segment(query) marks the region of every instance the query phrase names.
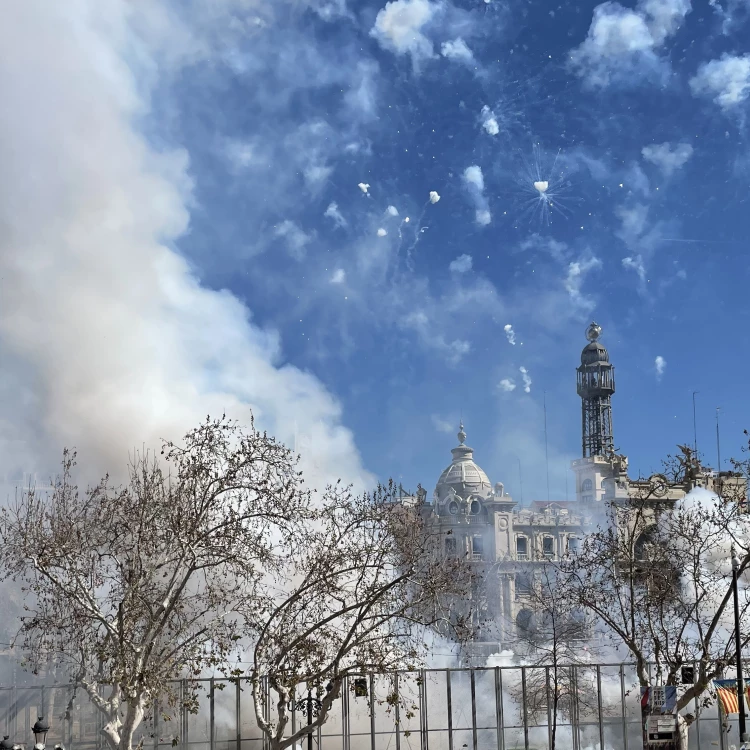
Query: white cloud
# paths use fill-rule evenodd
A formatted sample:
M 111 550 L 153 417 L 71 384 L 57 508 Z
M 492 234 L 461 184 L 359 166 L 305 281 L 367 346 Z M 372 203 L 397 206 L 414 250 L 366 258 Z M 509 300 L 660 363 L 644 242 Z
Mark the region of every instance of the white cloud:
M 381 227 L 377 229 L 377 236 L 380 237 L 385 237 L 387 234 L 387 230 Z
M 331 277 L 331 283 L 337 284 L 341 284 L 345 282 L 346 276 L 345 271 L 340 268 L 335 269 Z
M 324 216 L 330 218 L 334 221 L 335 225 L 342 228 L 347 226 L 347 222 L 341 213 L 336 202 L 331 202 L 324 213 Z
M 289 253 L 293 257 L 297 260 L 302 260 L 306 254 L 306 247 L 310 242 L 312 238 L 306 233 L 294 222 L 290 220 L 285 220 L 275 228 L 274 232 L 275 236 L 285 239 Z
M 531 391 L 532 380 L 531 379 L 526 368 L 522 366 L 518 368 L 521 373 L 524 386 L 524 391 L 529 394 Z
M 402 318 L 402 325 L 407 328 L 416 332 L 425 346 L 433 350 L 446 360 L 448 364 L 455 366 L 471 351 L 470 343 L 461 339 L 448 340 L 443 333 L 430 324 L 427 314 L 423 311 L 416 311 Z
M 649 145 L 642 149 L 642 154 L 645 160 L 655 165 L 661 169 L 667 177 L 675 171 L 683 166 L 693 154 L 693 148 L 691 144 L 687 143 L 678 143 L 673 146 L 668 142 Z
M 399 213 L 397 208 L 393 205 L 389 205 L 387 208 L 387 213 L 392 216 L 398 216 Z
M 725 54 L 719 59 L 713 60 L 701 65 L 696 75 L 690 81 L 690 87 L 695 96 L 709 96 L 726 111 L 748 99 L 750 95 L 750 54 L 740 56 Z
M 433 42 L 423 33 L 423 29 L 432 19 L 438 6 L 428 0 L 391 0 L 377 14 L 374 26 L 370 33 L 383 47 L 399 54 L 409 54 L 416 70 L 421 63 L 434 57 Z
M 369 184 L 362 182 L 357 184 L 359 188 L 364 194 L 368 194 L 370 186 Z
M 481 168 L 477 165 L 471 165 L 464 170 L 463 175 L 463 181 L 475 205 L 475 221 L 481 226 L 487 226 L 491 221 L 491 215 L 488 202 L 484 194 L 484 178 Z
M 516 335 L 511 324 L 506 324 L 504 327 L 504 331 L 506 335 L 508 342 L 512 345 L 516 345 Z
M 641 255 L 631 256 L 622 259 L 622 264 L 624 268 L 635 272 L 638 276 L 642 285 L 646 283 L 646 272 L 644 263 Z
M 690 0 L 641 0 L 634 9 L 624 7 L 617 2 L 608 1 L 596 6 L 586 40 L 570 52 L 570 62 L 574 70 L 592 87 L 605 87 L 613 81 L 629 83 L 645 76 L 662 77 L 667 65 L 656 53 L 666 40 L 675 33 L 691 8 Z
M 656 356 L 655 361 L 655 368 L 657 380 L 661 380 L 666 367 L 666 360 L 661 356 Z
M 483 174 L 481 168 L 475 164 L 466 168 L 463 175 L 464 181 L 469 185 L 473 187 L 480 192 L 483 192 L 484 188 L 484 183 Z
M 488 226 L 491 222 L 491 212 L 487 207 L 482 209 L 477 209 L 475 215 L 475 219 L 477 223 L 481 226 Z
M 468 254 L 462 254 L 452 261 L 449 265 L 449 270 L 454 273 L 466 273 L 472 269 L 472 256 Z
M 449 433 L 453 431 L 456 427 L 455 423 L 445 419 L 435 414 L 430 416 L 432 423 L 436 430 L 442 433 Z
M 580 291 L 586 275 L 593 270 L 601 268 L 602 262 L 596 257 L 592 256 L 586 259 L 569 263 L 566 277 L 564 281 L 565 288 L 574 304 L 581 308 L 590 310 L 594 307 L 594 303 L 591 299 L 584 296 Z
M 64 444 L 78 449 L 81 474 L 95 480 L 108 470 L 120 478 L 132 447 L 159 448 L 161 438 L 176 439 L 210 415 L 226 414 L 247 424 L 251 407 L 258 425 L 292 447 L 297 434 L 310 436 L 310 446 L 303 456 L 303 468 L 318 467 L 319 476 L 306 475 L 313 486 L 339 476 L 363 488 L 370 483 L 349 431 L 342 426 L 341 406 L 315 377 L 286 363 L 277 333 L 253 324 L 251 313 L 233 293 L 203 287 L 187 261 L 173 249 L 187 229 L 193 195 L 187 155 L 182 149 L 154 149 L 134 124 L 142 120 L 160 72 L 204 53 L 180 32 L 180 16 L 155 29 L 151 20 L 168 6 L 101 0 L 92 5 L 29 0 L 6 7 L 0 30 L 0 81 L 4 106 L 0 126 L 0 193 L 15 199 L 0 201 L 0 275 L 5 283 L 0 303 L 0 348 L 5 366 L 0 401 L 4 421 L 0 425 L 1 474 L 18 468 L 48 476 L 55 471 Z
M 435 204 L 440 201 L 440 195 L 435 191 L 430 191 L 429 195 L 429 199 L 430 203 Z
M 474 64 L 475 60 L 472 52 L 465 42 L 461 37 L 456 39 L 444 42 L 441 47 L 441 54 L 445 57 L 452 60 L 463 62 L 469 64 Z
M 481 118 L 482 126 L 489 135 L 494 136 L 499 134 L 499 125 L 494 112 L 486 104 L 481 111 Z
M 499 383 L 499 387 L 502 391 L 507 392 L 511 392 L 516 389 L 516 384 L 512 379 L 504 378 Z

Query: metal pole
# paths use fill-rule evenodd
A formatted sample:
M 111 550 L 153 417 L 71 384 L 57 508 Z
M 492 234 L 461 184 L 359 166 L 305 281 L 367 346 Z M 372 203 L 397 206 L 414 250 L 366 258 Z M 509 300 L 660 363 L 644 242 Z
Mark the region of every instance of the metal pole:
M 546 477 L 547 491 L 547 501 L 550 502 L 549 468 L 548 451 L 547 426 L 546 394 L 544 390 L 544 422 L 545 444 Z
M 526 667 L 521 667 L 522 685 L 522 699 L 523 709 L 522 713 L 523 721 L 524 743 L 524 750 L 530 750 L 529 745 L 529 728 L 528 723 L 527 698 Z
M 478 750 L 477 725 L 476 704 L 475 672 L 473 668 L 470 672 L 471 707 L 472 735 L 473 750 Z
M 626 707 L 625 684 L 624 665 L 620 664 L 620 677 L 621 699 L 621 712 L 623 732 L 623 750 L 628 750 L 627 711 Z
M 307 723 L 309 729 L 312 723 L 312 695 L 311 690 L 308 686 L 307 709 Z M 313 739 L 312 732 L 311 728 L 308 732 L 308 750 L 313 750 Z
M 235 713 L 236 735 L 236 750 L 241 750 L 241 684 L 239 676 L 236 680 L 235 699 Z
M 497 735 L 497 750 L 505 750 L 504 733 L 503 699 L 502 680 L 502 673 L 499 667 L 495 667 L 495 703 L 496 713 Z
M 451 678 L 451 669 L 446 669 L 446 688 L 448 728 L 448 750 L 454 750 L 453 745 L 453 728 L 452 705 Z
M 695 395 L 700 392 L 695 391 L 692 393 L 693 407 L 693 411 L 694 433 L 694 441 L 695 459 L 697 460 L 698 456 L 697 439 L 697 432 L 696 409 Z
M 737 576 L 740 565 L 740 561 L 732 544 L 732 581 L 734 606 L 735 636 L 737 679 L 740 741 L 743 742 L 747 741 L 746 730 L 745 699 L 744 685 L 741 654 L 741 642 Z
M 600 748 L 604 748 L 604 739 L 603 716 L 602 698 L 601 679 L 601 668 L 598 664 L 596 668 L 597 690 L 597 703 L 598 715 Z

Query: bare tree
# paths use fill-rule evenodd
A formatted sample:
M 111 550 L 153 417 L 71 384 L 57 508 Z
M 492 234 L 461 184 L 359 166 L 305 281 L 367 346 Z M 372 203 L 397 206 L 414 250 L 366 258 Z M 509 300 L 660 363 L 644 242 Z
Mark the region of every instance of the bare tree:
M 364 673 L 384 675 L 399 669 L 413 669 L 422 664 L 435 628 L 467 638 L 471 612 L 464 607 L 457 613 L 454 603 L 464 600 L 471 587 L 471 571 L 463 558 L 441 559 L 441 536 L 430 531 L 421 512 L 425 494 L 418 492 L 419 502 L 410 508 L 396 501 L 396 490 L 391 484 L 370 496 L 353 496 L 348 489 L 329 489 L 316 529 L 306 539 L 302 550 L 286 573 L 279 590 L 268 596 L 276 602 L 261 626 L 253 654 L 252 681 L 256 720 L 273 750 L 288 748 L 325 722 L 335 700 L 339 698 L 346 677 Z M 325 685 L 327 691 L 317 690 L 316 714 L 308 724 L 291 731 L 289 704 L 301 689 Z M 385 699 L 390 706 L 401 700 L 395 692 Z
M 129 464 L 129 480 L 123 488 L 111 488 L 107 478 L 83 493 L 74 484 L 75 452 L 64 451 L 61 473 L 48 494 L 28 489 L 0 518 L 0 560 L 6 576 L 21 582 L 26 596 L 26 614 L 17 637 L 30 667 L 36 671 L 54 657 L 104 716 L 103 736 L 111 750 L 130 750 L 139 727 L 157 699 L 175 701 L 168 682 L 175 677 L 193 678 L 206 669 L 227 669 L 246 627 L 247 602 L 259 600 L 261 576 L 281 570 L 284 557 L 279 552 L 300 543 L 300 523 L 313 516 L 309 493 L 304 490 L 294 456 L 272 438 L 251 426 L 245 431 L 227 419 L 208 420 L 186 435 L 182 444 L 164 443 L 161 459 L 137 454 Z M 195 707 L 195 691 L 185 699 Z
M 591 640 L 592 630 L 591 619 L 565 587 L 553 563 L 546 563 L 532 573 L 525 604 L 516 623 L 513 650 L 523 665 L 527 667 L 525 685 L 515 684 L 510 691 L 517 702 L 525 701 L 526 712 L 534 720 L 550 718 L 550 750 L 556 747 L 558 716 L 576 720 L 580 715 L 597 709 L 598 705 L 595 681 L 586 669 L 594 655 L 595 647 Z
M 695 680 L 678 695 L 678 712 L 697 699 L 708 700 L 710 683 L 735 659 L 729 566 L 729 545 L 736 542 L 741 556 L 740 576 L 750 567 L 750 528 L 748 516 L 743 512 L 744 483 L 730 482 L 718 487 L 719 498 L 706 492 L 675 501 L 667 499 L 667 487 L 641 482 L 635 496 L 607 508 L 605 523 L 587 537 L 579 554 L 560 564 L 566 589 L 581 607 L 587 607 L 617 646 L 624 646 L 634 659 L 637 678 L 642 687 L 655 680 L 657 684 L 679 685 L 682 666 L 695 665 Z M 683 448 L 684 457 L 676 460 L 683 470 L 673 475 L 673 482 L 683 482 L 688 490 L 699 468 Z M 748 598 L 743 596 L 741 612 L 742 623 L 748 623 Z M 743 645 L 750 640 L 747 625 L 741 629 Z M 694 717 L 688 715 L 684 718 L 690 723 Z M 650 675 L 649 663 L 656 668 Z

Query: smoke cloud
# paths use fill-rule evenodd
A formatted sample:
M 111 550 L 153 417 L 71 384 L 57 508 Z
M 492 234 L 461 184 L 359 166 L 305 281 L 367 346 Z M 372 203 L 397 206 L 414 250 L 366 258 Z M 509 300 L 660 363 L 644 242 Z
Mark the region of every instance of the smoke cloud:
M 192 183 L 188 153 L 178 147 L 155 149 L 136 124 L 148 120 L 150 95 L 158 81 L 157 71 L 170 70 L 211 51 L 163 8 L 119 0 L 75 1 L 59 4 L 32 0 L 7 6 L 0 30 L 0 86 L 4 105 L 0 120 L 1 191 L 0 212 L 0 349 L 4 370 L 0 399 L 4 420 L 0 429 L 1 474 L 13 485 L 26 473 L 54 473 L 63 445 L 78 446 L 82 466 L 93 475 L 124 470 L 128 450 L 158 447 L 161 438 L 175 439 L 210 413 L 248 421 L 251 407 L 260 426 L 293 447 L 303 439 L 310 445 L 304 468 L 318 473 L 313 483 L 339 476 L 358 485 L 370 484 L 350 432 L 341 425 L 341 407 L 316 378 L 286 363 L 279 335 L 252 322 L 252 313 L 230 292 L 205 288 L 179 252 L 179 239 L 188 230 Z

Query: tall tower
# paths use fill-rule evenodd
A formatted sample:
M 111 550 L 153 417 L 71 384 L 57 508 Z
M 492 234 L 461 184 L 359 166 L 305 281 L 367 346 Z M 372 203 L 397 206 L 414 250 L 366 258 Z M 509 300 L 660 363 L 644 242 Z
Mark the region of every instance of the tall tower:
M 610 458 L 614 453 L 614 440 L 613 436 L 611 398 L 615 391 L 614 372 L 607 350 L 599 341 L 602 329 L 593 321 L 585 333 L 589 342 L 583 349 L 581 355 L 581 364 L 577 371 L 577 392 L 582 400 L 582 457 L 587 458 L 598 456 Z

